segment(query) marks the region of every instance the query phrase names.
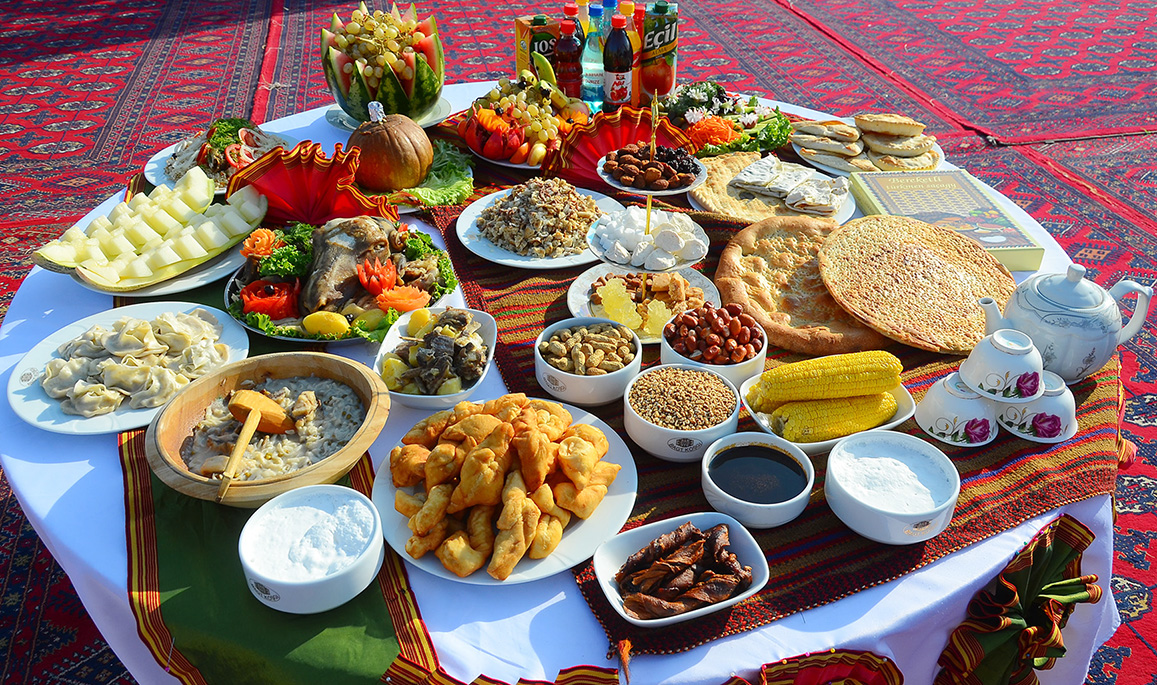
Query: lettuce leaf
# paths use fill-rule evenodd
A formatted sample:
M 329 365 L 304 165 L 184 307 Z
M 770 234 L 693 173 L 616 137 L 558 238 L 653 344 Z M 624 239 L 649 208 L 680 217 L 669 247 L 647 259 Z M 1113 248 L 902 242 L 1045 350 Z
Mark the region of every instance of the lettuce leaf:
M 447 141 L 439 139 L 433 141 L 434 151 L 433 164 L 425 180 L 419 186 L 402 190 L 388 195 L 387 199 L 392 203 L 409 205 L 440 206 L 460 204 L 470 197 L 474 190 L 472 171 L 474 158 Z

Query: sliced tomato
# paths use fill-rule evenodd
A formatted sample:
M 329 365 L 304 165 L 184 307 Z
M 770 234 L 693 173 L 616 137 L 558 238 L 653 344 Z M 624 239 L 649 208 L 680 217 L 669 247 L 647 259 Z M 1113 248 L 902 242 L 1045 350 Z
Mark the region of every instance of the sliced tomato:
M 372 264 L 368 258 L 356 267 L 359 280 L 364 288 L 371 294 L 376 296 L 395 287 L 397 277 L 397 271 L 394 262 L 388 258 L 384 266 L 377 257 L 374 257 Z
M 238 130 L 238 137 L 241 143 L 249 147 L 253 148 L 257 147 L 259 143 L 256 139 L 256 134 L 252 129 L 246 128 L 242 128 Z
M 235 168 L 242 168 L 253 162 L 252 149 L 237 142 L 226 147 L 224 151 L 225 158 L 229 165 Z
M 205 164 L 208 158 L 210 147 L 209 143 L 207 142 L 202 144 L 197 156 L 197 164 L 201 165 Z
M 243 288 L 240 292 L 244 312 L 265 314 L 275 321 L 290 318 L 296 318 L 298 314 L 298 296 L 300 292 L 300 281 L 296 278 L 293 283 L 275 283 L 263 280 L 254 281 Z
M 413 286 L 397 286 L 392 289 L 384 291 L 377 296 L 376 301 L 381 310 L 386 311 L 393 309 L 399 312 L 406 312 L 418 309 L 427 305 L 430 300 L 430 294 Z

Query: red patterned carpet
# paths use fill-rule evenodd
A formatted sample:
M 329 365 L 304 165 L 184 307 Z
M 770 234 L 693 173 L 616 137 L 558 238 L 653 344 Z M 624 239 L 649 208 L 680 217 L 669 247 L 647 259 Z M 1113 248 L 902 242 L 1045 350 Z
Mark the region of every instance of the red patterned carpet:
M 1116 137 L 1045 144 L 1045 140 L 1157 129 L 1154 68 L 1157 64 L 1157 5 L 957 0 L 862 0 L 729 2 L 694 0 L 682 3 L 680 77 L 726 79 L 731 87 L 842 115 L 861 110 L 903 110 L 928 122 L 951 158 L 1025 207 L 1103 285 L 1127 277 L 1152 285 L 1157 278 L 1157 136 Z M 150 154 L 216 115 L 249 115 L 260 121 L 331 103 L 315 58 L 318 31 L 334 10 L 347 14 L 353 3 L 328 1 L 169 3 L 162 0 L 100 0 L 79 6 L 59 0 L 14 0 L 0 19 L 0 37 L 23 50 L 0 55 L 0 317 L 28 268 L 28 253 L 116 189 Z M 5 481 L 0 483 L 0 683 L 126 683 L 133 682 L 101 639 L 65 577 L 25 520 Z M 1137 462 L 1120 477 L 1114 589 L 1125 624 L 1097 656 L 1087 682 L 1096 685 L 1155 685 L 1157 618 L 1152 605 L 1157 582 L 1157 330 L 1152 323 L 1123 349 L 1127 436 L 1139 445 Z M 555 5 L 513 3 L 472 9 L 461 3 L 439 9 L 438 21 L 446 44 L 450 82 L 505 75 L 512 60 L 510 16 L 557 9 Z M 1019 147 L 992 147 L 986 136 L 1009 142 L 1038 143 Z

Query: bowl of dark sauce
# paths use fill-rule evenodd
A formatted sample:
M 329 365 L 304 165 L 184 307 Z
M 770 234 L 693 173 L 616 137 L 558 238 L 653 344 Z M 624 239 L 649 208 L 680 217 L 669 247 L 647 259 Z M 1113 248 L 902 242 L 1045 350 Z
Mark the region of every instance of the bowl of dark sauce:
M 778 436 L 757 432 L 741 432 L 716 440 L 707 450 L 702 461 L 701 474 L 702 487 L 707 500 L 715 510 L 730 515 L 748 528 L 770 528 L 784 524 L 798 517 L 807 505 L 814 482 L 814 469 L 808 456 L 799 448 Z

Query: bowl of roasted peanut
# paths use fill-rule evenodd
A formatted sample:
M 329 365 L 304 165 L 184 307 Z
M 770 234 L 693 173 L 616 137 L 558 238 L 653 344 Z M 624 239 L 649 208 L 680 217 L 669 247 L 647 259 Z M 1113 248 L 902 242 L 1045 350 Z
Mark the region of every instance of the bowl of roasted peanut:
M 608 319 L 589 317 L 576 317 L 561 321 L 545 328 L 534 343 L 535 374 L 540 386 L 555 398 L 580 406 L 600 405 L 621 399 L 628 385 L 641 369 L 641 343 L 637 334 L 625 326 Z

